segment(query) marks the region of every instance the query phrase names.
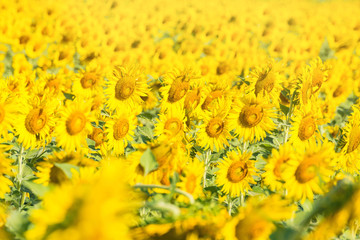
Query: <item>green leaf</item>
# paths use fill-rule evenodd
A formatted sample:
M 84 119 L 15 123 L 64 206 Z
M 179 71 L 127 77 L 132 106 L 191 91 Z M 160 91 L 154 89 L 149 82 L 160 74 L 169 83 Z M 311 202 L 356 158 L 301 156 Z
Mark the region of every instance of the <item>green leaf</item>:
M 87 138 L 86 137 L 86 141 L 89 148 L 94 149 L 95 149 L 95 141 L 91 139 Z
M 34 194 L 39 197 L 41 197 L 45 195 L 49 190 L 50 188 L 47 186 L 43 186 L 45 185 L 35 183 L 30 181 L 23 181 L 22 184 L 27 188 Z
M 334 58 L 335 52 L 335 51 L 330 48 L 329 44 L 327 39 L 325 38 L 323 43 L 320 49 L 319 56 L 320 57 L 322 61 L 324 61 L 328 59 Z
M 71 169 L 76 169 L 74 170 L 79 171 L 79 167 L 68 163 L 55 163 L 54 165 L 62 170 L 69 179 L 73 178 L 72 177 L 72 173 Z
M 283 112 L 286 117 L 289 111 L 289 107 L 286 106 L 282 104 L 280 104 L 280 108 L 282 112 Z
M 158 164 L 150 148 L 148 148 L 143 154 L 141 157 L 140 162 L 141 165 L 144 169 L 144 176 L 145 176 L 152 171 L 156 170 L 158 168 Z
M 270 235 L 270 239 L 273 240 L 277 240 L 281 239 L 292 240 L 299 239 L 300 235 L 298 231 L 294 229 L 290 228 L 286 228 L 280 227 L 278 229 Z
M 21 179 L 24 180 L 28 180 L 34 177 L 33 171 L 29 166 L 25 165 L 23 165 L 22 170 Z
M 23 234 L 27 229 L 30 223 L 26 215 L 26 214 L 13 210 L 15 211 L 11 211 L 8 217 L 6 222 L 6 226 L 12 234 L 13 233 L 16 237 L 16 239 L 24 239 Z
M 63 96 L 64 95 L 66 99 L 70 100 L 74 100 L 76 98 L 75 95 L 69 93 L 63 92 Z
M 139 127 L 138 130 L 140 134 L 145 136 L 150 139 L 154 138 L 153 137 L 153 134 L 151 129 L 149 128 L 151 127 L 141 126 L 143 127 Z

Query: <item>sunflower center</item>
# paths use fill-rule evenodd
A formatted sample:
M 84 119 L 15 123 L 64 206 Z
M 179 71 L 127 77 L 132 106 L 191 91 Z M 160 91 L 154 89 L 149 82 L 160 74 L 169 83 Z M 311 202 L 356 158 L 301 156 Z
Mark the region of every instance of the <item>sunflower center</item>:
M 333 97 L 335 97 L 335 98 L 341 95 L 342 95 L 342 94 L 345 90 L 345 86 L 343 85 L 339 85 L 335 90 L 333 93 Z
M 229 70 L 230 66 L 225 62 L 221 62 L 217 67 L 216 72 L 217 75 L 222 75 L 224 74 Z
M 357 149 L 360 143 L 360 130 L 359 126 L 355 126 L 357 125 L 353 126 L 352 130 L 350 134 L 348 147 L 347 149 L 347 153 L 350 153 Z
M 301 92 L 302 92 L 301 97 L 304 104 L 307 104 L 308 100 L 308 98 L 309 100 L 311 96 L 311 92 L 310 83 L 306 82 L 304 82 Z
M 216 90 L 212 92 L 206 97 L 206 98 L 204 102 L 201 107 L 204 110 L 208 110 L 209 107 L 213 100 L 217 99 L 218 98 L 223 95 L 223 91 L 221 90 Z
M 182 124 L 181 120 L 177 118 L 171 118 L 167 120 L 164 127 L 165 129 L 170 131 L 173 135 L 175 135 L 181 130 L 183 125 Z
M 215 117 L 210 120 L 206 127 L 206 132 L 208 136 L 213 137 L 211 138 L 217 137 L 223 132 L 224 128 L 224 122 L 221 118 L 217 117 Z
M 298 133 L 298 137 L 303 141 L 304 141 L 310 138 L 314 133 L 316 129 L 316 125 L 314 120 L 311 116 L 307 116 L 303 118 L 300 123 Z
M 295 172 L 295 176 L 297 181 L 302 184 L 303 184 L 313 179 L 316 175 L 316 171 L 317 167 L 313 160 L 310 158 L 311 159 L 306 159 L 301 162 L 297 168 Z
M 193 193 L 196 187 L 196 176 L 194 174 L 190 174 L 192 175 L 187 176 L 186 186 L 184 187 L 186 187 L 186 191 L 189 193 Z
M 135 169 L 135 172 L 139 175 L 143 176 L 145 172 L 143 166 L 142 168 L 141 164 L 138 164 Z
M 53 166 L 50 170 L 49 177 L 50 183 L 56 184 L 60 184 L 68 180 L 68 179 L 65 173 L 59 167 L 55 166 Z
M 255 85 L 255 94 L 257 95 L 262 92 L 266 92 L 270 93 L 274 87 L 275 81 L 275 77 L 273 72 L 271 71 L 269 72 L 261 73 Z
M 129 130 L 129 123 L 127 119 L 120 119 L 114 124 L 113 129 L 113 136 L 115 140 L 119 140 L 125 137 Z
M 117 81 L 115 88 L 115 97 L 119 100 L 125 100 L 129 98 L 133 93 L 135 89 L 136 85 L 136 84 L 135 80 L 129 77 L 125 77 Z
M 241 181 L 246 177 L 248 173 L 248 169 L 247 164 L 241 161 L 237 161 L 237 162 L 231 164 L 227 172 L 227 178 L 230 182 L 235 183 L 237 183 Z
M 237 224 L 235 228 L 235 233 L 236 239 L 240 240 L 245 238 L 246 239 L 252 239 L 250 240 L 257 239 L 266 239 L 269 234 L 271 230 L 272 225 L 267 221 L 259 217 L 254 218 L 256 219 L 247 220 L 247 218 L 240 220 Z
M 174 82 L 171 86 L 169 92 L 168 101 L 172 103 L 176 102 L 183 98 L 187 92 L 189 90 L 190 86 L 189 82 L 178 80 L 179 81 L 174 81 Z
M 0 122 L 1 124 L 4 119 L 5 117 L 5 110 L 1 104 L 0 106 Z
M 83 88 L 85 88 L 85 89 L 93 87 L 96 83 L 97 81 L 97 77 L 95 73 L 90 72 L 86 72 L 83 77 L 82 77 L 80 81 Z
M 253 105 L 245 106 L 243 108 L 239 116 L 239 119 L 243 126 L 250 128 L 255 126 L 259 124 L 261 121 L 263 117 L 264 113 L 263 114 L 263 109 L 261 106 L 254 104 Z
M 286 163 L 286 162 L 291 159 L 287 157 L 283 157 L 279 159 L 278 159 L 275 164 L 275 166 L 273 170 L 274 175 L 279 179 L 282 179 L 281 174 L 283 172 L 284 164 L 282 163 Z
M 85 127 L 86 123 L 86 119 L 85 115 L 81 112 L 73 112 L 69 117 L 66 122 L 66 128 L 67 132 L 71 135 L 75 135 L 81 132 Z
M 102 144 L 104 141 L 105 136 L 103 130 L 99 128 L 94 128 L 92 134 L 88 137 L 92 140 L 95 141 L 95 147 L 96 147 Z
M 46 82 L 45 88 L 49 89 L 51 91 L 57 92 L 60 88 L 60 80 L 58 78 L 54 78 L 52 79 L 48 79 L 47 84 Z
M 36 109 L 32 109 L 28 114 L 25 119 L 25 126 L 28 132 L 29 132 L 32 134 L 36 134 L 40 132 L 41 130 L 45 125 L 47 121 L 47 116 L 44 112 L 42 108 L 38 108 Z
M 196 89 L 198 90 L 194 90 L 188 93 L 185 98 L 185 102 L 184 104 L 186 109 L 190 110 L 192 108 L 190 107 L 196 108 L 200 102 L 201 99 L 200 94 L 200 89 Z
M 313 93 L 317 92 L 320 89 L 323 82 L 324 77 L 324 73 L 323 72 L 320 68 L 316 68 L 313 72 L 312 79 L 312 87 L 316 87 L 316 89 Z

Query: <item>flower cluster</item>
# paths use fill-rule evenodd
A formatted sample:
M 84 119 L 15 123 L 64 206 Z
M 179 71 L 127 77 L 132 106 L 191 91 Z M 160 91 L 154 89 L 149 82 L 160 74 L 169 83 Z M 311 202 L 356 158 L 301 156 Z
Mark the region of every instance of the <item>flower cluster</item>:
M 359 238 L 360 105 L 360 13 L 360 5 L 355 1 L 273 1 L 220 0 L 202 1 L 133 0 L 73 1 L 19 0 L 0 2 L 0 239 L 187 239 L 221 239 L 230 240 Z

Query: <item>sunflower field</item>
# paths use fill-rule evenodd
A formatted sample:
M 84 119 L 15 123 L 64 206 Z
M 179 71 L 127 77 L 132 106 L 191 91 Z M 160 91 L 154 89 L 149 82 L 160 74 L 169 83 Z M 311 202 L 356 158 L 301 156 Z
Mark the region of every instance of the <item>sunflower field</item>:
M 360 42 L 360 2 L 356 0 L 195 0 L 172 1 L 168 0 L 0 0 L 0 240 L 213 240 L 293 240 L 360 239 Z

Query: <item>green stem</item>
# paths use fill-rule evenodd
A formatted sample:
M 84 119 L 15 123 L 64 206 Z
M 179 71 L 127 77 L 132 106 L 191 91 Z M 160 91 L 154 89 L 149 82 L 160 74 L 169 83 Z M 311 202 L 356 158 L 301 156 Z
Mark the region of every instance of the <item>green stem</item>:
M 208 150 L 205 154 L 205 161 L 204 159 L 205 166 L 203 178 L 203 188 L 207 187 L 206 186 L 206 182 L 207 172 L 208 164 L 210 160 L 211 152 L 211 150 Z
M 26 193 L 21 191 L 22 180 L 23 162 L 23 155 L 24 149 L 21 143 L 20 147 L 20 151 L 18 157 L 18 173 L 17 177 L 18 183 L 18 189 L 21 194 L 20 205 L 20 210 L 23 205 L 25 201 L 26 195 Z
M 139 183 L 132 186 L 135 188 L 156 188 L 163 189 L 171 191 L 170 186 L 159 185 L 153 184 L 143 184 Z M 189 200 L 192 205 L 195 201 L 192 195 L 191 194 L 179 189 L 175 188 L 174 191 L 176 193 L 186 196 Z
M 240 194 L 240 206 L 243 207 L 244 207 L 245 203 L 244 194 L 242 191 Z
M 232 200 L 229 194 L 228 196 L 228 201 L 227 199 L 228 203 L 228 213 L 231 217 L 232 209 Z
M 285 135 L 284 138 L 284 144 L 286 143 L 288 139 L 289 127 L 290 122 L 292 113 L 293 105 L 294 101 L 293 101 L 295 97 L 296 92 L 295 90 L 290 99 L 290 103 L 289 110 L 286 117 L 286 126 L 284 128 Z

